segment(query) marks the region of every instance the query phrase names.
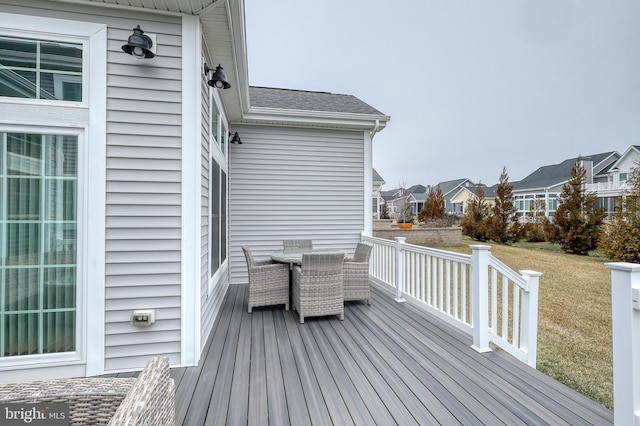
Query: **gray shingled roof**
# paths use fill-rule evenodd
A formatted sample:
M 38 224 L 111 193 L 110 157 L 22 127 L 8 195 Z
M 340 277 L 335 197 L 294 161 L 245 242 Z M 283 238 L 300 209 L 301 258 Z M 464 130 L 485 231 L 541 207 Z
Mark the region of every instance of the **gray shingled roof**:
M 532 189 L 541 188 L 547 188 L 568 181 L 571 175 L 571 171 L 578 157 L 574 158 L 568 159 L 559 164 L 545 166 L 541 167 L 523 179 L 512 184 L 514 190 Z M 606 152 L 604 153 L 587 156 L 583 156 L 584 159 L 588 158 L 592 160 L 594 166 L 600 163 L 615 152 Z
M 317 92 L 298 90 L 260 87 L 250 86 L 249 91 L 251 106 L 257 107 L 328 112 L 349 113 L 375 115 L 385 115 L 352 95 L 335 94 L 327 92 Z

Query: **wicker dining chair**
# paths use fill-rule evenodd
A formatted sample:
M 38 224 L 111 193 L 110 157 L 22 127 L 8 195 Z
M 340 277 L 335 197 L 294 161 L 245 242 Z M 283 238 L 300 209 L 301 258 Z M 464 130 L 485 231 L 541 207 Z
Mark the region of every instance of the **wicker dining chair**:
M 289 267 L 287 264 L 274 262 L 269 259 L 256 261 L 254 260 L 249 246 L 242 246 L 248 269 L 249 289 L 248 312 L 252 312 L 253 307 L 283 304 L 285 305 L 285 310 L 289 310 Z
M 310 251 L 313 249 L 313 245 L 312 240 L 308 239 L 298 239 L 296 240 L 283 240 L 283 250 L 286 254 L 286 252 L 291 252 Z
M 293 272 L 292 297 L 293 308 L 298 312 L 300 323 L 304 323 L 304 317 L 314 316 L 337 315 L 340 320 L 344 320 L 343 275 L 344 253 L 304 253 L 301 266 L 294 266 Z
M 366 300 L 367 304 L 371 306 L 371 296 L 369 270 L 369 262 L 372 246 L 362 243 L 358 243 L 353 258 L 345 259 L 343 273 L 344 301 Z

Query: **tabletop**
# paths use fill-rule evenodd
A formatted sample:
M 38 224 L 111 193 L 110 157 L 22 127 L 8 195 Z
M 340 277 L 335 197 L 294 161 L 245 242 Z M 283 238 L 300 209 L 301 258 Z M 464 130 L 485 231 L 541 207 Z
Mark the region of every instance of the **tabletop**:
M 291 267 L 294 264 L 301 265 L 302 259 L 303 254 L 308 253 L 345 253 L 345 251 L 333 249 L 314 249 L 310 251 L 300 251 L 288 252 L 280 251 L 271 253 L 270 256 L 272 260 L 277 262 L 284 263 L 289 263 Z

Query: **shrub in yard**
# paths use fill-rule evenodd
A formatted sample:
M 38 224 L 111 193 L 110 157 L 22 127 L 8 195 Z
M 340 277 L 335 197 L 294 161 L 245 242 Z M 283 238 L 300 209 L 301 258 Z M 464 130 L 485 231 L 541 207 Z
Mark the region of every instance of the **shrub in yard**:
M 506 167 L 503 167 L 496 190 L 495 203 L 491 210 L 491 215 L 486 219 L 486 224 L 488 236 L 491 240 L 502 243 L 506 243 L 515 242 L 519 240 L 522 234 L 522 229 L 519 224 L 515 215 L 516 211 L 513 194 L 513 187 L 509 182 Z
M 436 189 L 430 188 L 423 208 L 418 215 L 418 220 L 426 222 L 432 219 L 443 219 L 445 216 L 445 203 L 443 194 L 441 189 L 438 185 Z
M 584 186 L 586 179 L 586 170 L 583 165 L 581 157 L 579 157 L 571 171 L 571 176 L 568 183 L 564 185 L 560 198 L 560 204 L 557 208 L 553 223 L 556 229 L 552 231 L 552 241 L 560 244 L 564 252 L 572 254 L 587 255 L 589 251 L 593 250 L 598 247 L 601 234 L 601 226 L 606 215 L 603 209 L 596 208 L 596 194 L 587 192 Z
M 478 241 L 488 241 L 488 231 L 486 221 L 489 215 L 489 208 L 484 197 L 484 190 L 482 189 L 482 185 L 477 185 L 476 196 L 469 201 L 467 211 L 461 220 L 462 233 Z
M 602 239 L 601 246 L 606 256 L 616 261 L 636 263 L 640 263 L 640 160 L 638 160 L 632 169 L 627 182 L 627 189 L 618 200 L 619 207 L 612 221 L 605 226 L 605 231 Z
M 389 213 L 389 209 L 386 200 L 382 206 L 380 214 L 380 219 L 390 219 Z

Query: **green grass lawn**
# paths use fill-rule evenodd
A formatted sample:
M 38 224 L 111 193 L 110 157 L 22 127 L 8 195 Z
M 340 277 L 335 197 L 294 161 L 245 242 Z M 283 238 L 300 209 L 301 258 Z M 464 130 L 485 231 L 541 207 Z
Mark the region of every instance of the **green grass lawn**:
M 613 409 L 613 392 L 611 286 L 610 270 L 603 264 L 608 261 L 599 251 L 586 256 L 570 255 L 563 253 L 558 245 L 546 243 L 522 243 L 512 246 L 490 243 L 492 254 L 514 270 L 528 269 L 543 272 L 540 282 L 537 369 L 610 409 Z M 464 237 L 462 246 L 443 248 L 454 252 L 471 253 L 469 245 L 479 243 Z

